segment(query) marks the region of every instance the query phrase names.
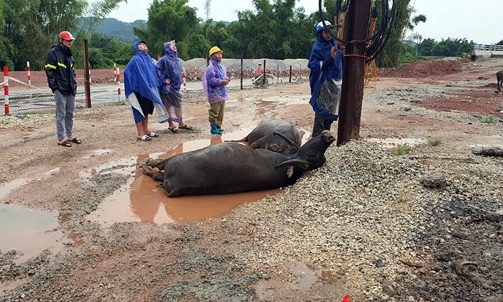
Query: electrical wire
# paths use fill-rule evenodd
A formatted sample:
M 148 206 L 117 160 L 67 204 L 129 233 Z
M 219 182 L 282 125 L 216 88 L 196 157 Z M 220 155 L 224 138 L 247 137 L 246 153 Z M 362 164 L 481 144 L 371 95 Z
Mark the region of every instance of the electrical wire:
M 374 60 L 383 50 L 388 41 L 395 21 L 396 13 L 396 0 L 392 0 L 392 5 L 390 9 L 389 4 L 390 0 L 381 0 L 381 17 L 379 29 L 373 33 L 372 36 L 362 40 L 354 41 L 346 41 L 341 39 L 335 34 L 330 31 L 333 38 L 343 44 L 363 44 L 368 45 L 366 55 L 367 62 Z M 342 0 L 336 0 L 336 6 L 334 15 L 338 18 L 341 11 L 347 10 L 351 3 L 351 0 L 347 1 L 345 7 L 341 9 Z M 322 3 L 323 0 L 319 0 L 319 16 L 324 27 L 326 29 L 330 30 L 332 27 L 326 24 L 323 16 Z M 378 11 L 374 4 L 372 8 L 371 15 L 372 18 L 378 18 Z M 337 24 L 333 26 L 337 27 Z

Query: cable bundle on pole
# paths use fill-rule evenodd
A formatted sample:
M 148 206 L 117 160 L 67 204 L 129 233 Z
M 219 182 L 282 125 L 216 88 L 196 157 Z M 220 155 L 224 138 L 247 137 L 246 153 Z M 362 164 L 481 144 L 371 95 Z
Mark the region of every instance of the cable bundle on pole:
M 389 6 L 390 0 L 380 0 L 381 4 L 381 18 L 378 29 L 368 37 L 366 39 L 357 41 L 347 41 L 340 38 L 335 34 L 331 32 L 332 37 L 336 40 L 346 45 L 349 44 L 363 43 L 368 45 L 367 54 L 367 62 L 374 60 L 382 51 L 388 41 L 394 24 L 396 13 L 396 0 L 391 0 L 391 7 Z M 319 0 L 319 16 L 321 21 L 326 29 L 332 29 L 329 25 L 325 24 L 322 7 L 322 0 Z M 340 12 L 343 11 L 342 7 L 342 0 L 336 0 L 336 6 L 334 15 L 338 17 Z M 377 19 L 378 15 L 378 10 L 374 3 L 371 14 L 371 19 Z M 351 0 L 348 0 L 345 7 L 349 7 Z M 338 24 L 334 25 L 338 27 Z

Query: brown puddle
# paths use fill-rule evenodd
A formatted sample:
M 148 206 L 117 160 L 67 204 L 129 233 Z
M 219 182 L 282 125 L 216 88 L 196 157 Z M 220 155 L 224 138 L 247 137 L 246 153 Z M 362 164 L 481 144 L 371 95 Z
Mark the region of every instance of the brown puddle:
M 280 192 L 280 189 L 250 192 L 236 194 L 197 196 L 185 196 L 174 198 L 167 197 L 163 188 L 157 187 L 160 183 L 142 174 L 142 169 L 138 168 L 135 172 L 134 179 L 123 187 L 112 194 L 101 203 L 97 210 L 88 216 L 89 220 L 106 225 L 110 225 L 116 222 L 126 222 L 139 221 L 158 224 L 177 222 L 202 221 L 210 218 L 219 217 L 229 212 L 237 206 L 244 203 L 255 201 Z M 239 139 L 247 135 L 252 129 L 246 129 L 228 136 L 211 135 L 211 139 L 191 141 L 179 145 L 172 149 L 160 154 L 142 155 L 137 158 L 137 162 L 141 162 L 149 158 L 166 158 L 186 152 L 203 148 L 209 145 L 218 144 L 225 140 L 234 140 Z
M 340 299 L 330 301 L 342 301 L 348 291 L 346 284 L 346 275 L 337 275 L 329 271 L 319 269 L 317 270 L 302 262 L 295 262 L 290 265 L 289 270 L 291 277 L 287 279 L 275 277 L 259 280 L 254 286 L 255 292 L 260 300 L 273 300 L 276 298 L 274 289 L 280 287 L 290 287 L 298 289 L 301 292 L 305 294 L 313 294 L 322 297 L 326 294 L 330 294 L 333 297 L 336 292 Z
M 13 250 L 22 252 L 16 256 L 16 262 L 21 263 L 32 257 L 39 255 L 41 251 L 47 249 L 54 253 L 60 251 L 69 240 L 65 238 L 63 233 L 58 228 L 59 225 L 57 212 L 47 212 L 35 210 L 16 205 L 0 204 L 0 251 L 5 252 Z

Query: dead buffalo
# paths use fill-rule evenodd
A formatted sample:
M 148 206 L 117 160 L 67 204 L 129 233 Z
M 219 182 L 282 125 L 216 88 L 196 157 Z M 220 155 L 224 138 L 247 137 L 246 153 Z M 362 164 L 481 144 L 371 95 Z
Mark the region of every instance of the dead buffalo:
M 298 129 L 288 122 L 283 120 L 273 120 L 267 121 L 261 123 L 255 128 L 244 138 L 237 140 L 231 140 L 225 142 L 247 142 L 252 149 L 266 149 L 280 153 L 287 154 L 292 154 L 296 153 L 302 142 L 302 137 Z
M 295 154 L 287 155 L 265 149 L 253 149 L 239 143 L 227 142 L 180 154 L 164 159 L 148 159 L 143 168 L 143 173 L 162 183 L 168 197 L 187 195 L 198 195 L 227 194 L 270 189 L 289 186 L 293 184 L 302 176 L 303 172 L 321 167 L 326 161 L 324 154 L 326 149 L 336 140 L 329 131 L 324 131 L 321 135 L 311 139 L 299 148 Z M 155 172 L 152 167 L 160 170 Z

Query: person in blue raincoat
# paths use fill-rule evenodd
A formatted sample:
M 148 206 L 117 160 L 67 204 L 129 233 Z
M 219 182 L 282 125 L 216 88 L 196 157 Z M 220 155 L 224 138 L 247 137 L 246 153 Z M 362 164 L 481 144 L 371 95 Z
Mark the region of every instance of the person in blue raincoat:
M 322 21 L 317 24 L 316 29 L 317 37 L 312 48 L 308 64 L 310 71 L 309 77 L 311 92 L 310 104 L 315 112 L 314 127 L 313 125 L 312 137 L 320 135 L 323 130 L 330 130 L 332 123 L 338 119 L 338 114 L 342 88 L 343 62 L 343 52 L 337 46 L 330 33 L 332 26 L 330 22 L 324 20 L 325 26 Z
M 161 89 L 161 97 L 169 115 L 168 125 L 168 129 L 174 133 L 178 133 L 180 129 L 193 130 L 192 127 L 184 123 L 182 115 L 182 104 L 183 96 L 181 92 L 181 86 L 183 83 L 183 69 L 181 61 L 178 56 L 175 40 L 172 41 L 164 43 L 165 55 L 159 59 L 156 65 L 160 82 L 162 84 Z M 174 122 L 178 123 L 178 127 L 176 126 Z
M 129 62 L 125 68 L 124 73 L 124 83 L 126 99 L 132 107 L 133 115 L 137 131 L 137 140 L 142 141 L 151 141 L 153 137 L 158 137 L 159 135 L 149 130 L 148 121 L 148 115 L 152 115 L 155 107 L 160 123 L 168 122 L 168 114 L 162 102 L 159 92 L 160 83 L 157 75 L 157 71 L 153 59 L 147 54 L 148 48 L 145 41 L 137 41 L 133 47 L 136 54 Z

